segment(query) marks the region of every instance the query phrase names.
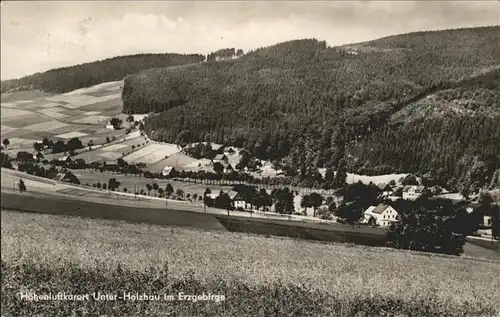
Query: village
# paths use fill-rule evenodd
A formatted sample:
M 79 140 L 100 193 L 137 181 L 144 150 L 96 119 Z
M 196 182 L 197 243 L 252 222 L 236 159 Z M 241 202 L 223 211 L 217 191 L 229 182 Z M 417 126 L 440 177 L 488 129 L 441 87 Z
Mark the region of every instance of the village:
M 2 103 L 2 167 L 13 168 L 26 174 L 55 180 L 93 190 L 144 199 L 188 202 L 193 211 L 213 207 L 226 212 L 280 216 L 286 219 L 385 228 L 401 221 L 404 206 L 400 201 L 417 202 L 422 197 L 433 200 L 445 199 L 453 203 L 454 208 L 463 208 L 471 215 L 476 213 L 477 230 L 472 233 L 491 235 L 492 216 L 481 207 L 481 197 L 490 194 L 477 192 L 464 197 L 462 193 L 451 192 L 440 186 L 426 184 L 424 179 L 407 173 L 370 176 L 329 170 L 325 168 L 308 168 L 309 179 L 290 175 L 275 162 L 258 159 L 245 149 L 227 144 L 190 141 L 189 131 L 181 131 L 175 144 L 155 141 L 156 131 L 145 132 L 144 121 L 149 115 L 122 113 L 123 101 L 119 93 L 123 88 L 123 81 L 102 84 L 55 96 L 43 96 L 28 100 L 14 100 Z
M 66 143 L 59 141 L 55 143 L 47 138 L 33 144 L 33 151 L 17 151 L 16 158 L 12 162 L 13 168 L 34 175 L 105 191 L 121 192 L 143 197 L 171 199 L 226 210 L 228 214 L 233 211 L 287 215 L 324 223 L 333 222 L 387 228 L 401 218 L 396 206 L 398 201 L 416 201 L 423 197 L 431 199 L 446 199 L 462 206 L 469 214 L 479 207 L 479 193 L 466 199 L 459 193 L 451 193 L 439 186 L 425 187 L 419 178 L 409 174 L 383 182 L 375 183 L 371 180 L 346 181 L 346 188 L 329 189 L 311 188 L 282 184 L 274 180 L 283 178 L 283 171 L 273 169 L 268 162 L 254 160 L 242 168 L 243 149 L 206 142 L 186 144 L 182 146 L 151 141 L 140 128 L 142 117 L 137 120 L 131 115 L 125 120 L 130 123 L 124 130 L 124 134 L 107 138 L 103 144 L 96 144 L 91 140 L 85 145 L 77 138 L 72 138 Z M 132 160 L 133 155 L 147 147 L 154 148 L 147 151 L 168 148 L 171 156 L 180 156 L 173 165 L 163 164 L 171 158 L 167 154 L 158 161 L 140 161 L 146 155 L 136 155 L 140 159 Z M 96 151 L 104 151 L 119 148 L 125 143 L 132 149 L 114 161 L 93 155 Z M 478 226 L 483 234 L 491 235 L 492 215 L 483 214 Z M 111 131 L 121 130 L 121 120 L 113 118 L 104 127 Z M 368 197 L 361 194 L 346 200 L 346 190 L 369 191 Z M 187 166 L 178 163 L 186 157 L 191 161 Z M 9 149 L 9 141 L 4 138 L 2 149 Z M 319 173 L 324 177 L 325 169 L 319 169 Z M 354 203 L 356 208 L 350 208 Z

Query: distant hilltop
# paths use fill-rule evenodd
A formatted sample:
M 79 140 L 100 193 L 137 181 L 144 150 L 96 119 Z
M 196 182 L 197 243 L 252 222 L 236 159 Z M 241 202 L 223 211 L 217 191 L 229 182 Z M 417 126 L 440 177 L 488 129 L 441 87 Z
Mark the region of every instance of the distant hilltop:
M 231 48 L 224 48 L 226 49 L 221 49 L 215 52 L 213 52 L 207 55 L 205 61 L 209 62 L 212 61 L 219 61 L 230 60 L 238 58 L 243 56 L 245 52 L 241 49 Z
M 169 53 L 165 54 L 141 54 L 120 56 L 93 62 L 67 67 L 57 68 L 16 79 L 1 81 L 1 93 L 11 92 L 28 89 L 32 89 L 55 93 L 65 93 L 79 89 L 94 86 L 103 83 L 121 80 L 128 75 L 136 73 L 142 70 L 161 67 L 167 67 L 198 63 L 204 61 L 205 57 L 200 54 L 180 54 Z

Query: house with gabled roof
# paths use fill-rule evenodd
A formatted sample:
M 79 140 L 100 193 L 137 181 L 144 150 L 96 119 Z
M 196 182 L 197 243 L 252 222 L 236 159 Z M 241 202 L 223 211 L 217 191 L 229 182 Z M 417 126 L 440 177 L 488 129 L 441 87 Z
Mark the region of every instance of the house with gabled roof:
M 245 209 L 247 204 L 246 202 L 241 195 L 239 195 L 233 198 L 233 204 L 236 209 L 240 208 Z
M 382 191 L 379 196 L 381 198 L 390 200 L 394 201 L 400 199 L 401 197 L 397 195 L 394 189 L 388 184 L 382 183 L 375 185 Z
M 66 155 L 63 156 L 58 159 L 59 162 L 64 162 L 68 163 L 72 161 L 70 160 L 72 160 L 70 156 Z
M 392 207 L 386 204 L 380 204 L 376 206 L 371 206 L 364 212 L 364 216 L 361 221 L 361 223 L 368 223 L 372 222 L 372 223 L 382 227 L 387 227 L 392 223 L 398 221 L 398 212 Z
M 59 181 L 64 182 L 75 184 L 80 184 L 80 180 L 72 173 L 68 171 L 67 172 L 61 173 L 59 176 Z
M 380 183 L 376 185 L 382 192 L 381 195 L 383 197 L 387 197 L 395 194 L 393 190 L 389 184 L 384 183 Z
M 40 152 L 35 153 L 37 154 L 33 154 L 33 159 L 36 160 L 42 160 L 44 159 L 44 155 Z
M 415 200 L 421 197 L 424 193 L 426 189 L 425 186 L 409 185 L 408 185 L 403 188 L 402 194 L 402 198 L 405 200 Z
M 214 157 L 213 162 L 222 162 L 220 163 L 224 162 L 227 163 L 228 161 L 228 159 L 226 155 L 224 154 L 218 154 Z
M 175 168 L 172 166 L 165 166 L 162 172 L 162 175 L 166 177 L 173 176 L 175 172 Z
M 104 159 L 102 167 L 103 165 L 104 170 L 109 171 L 119 171 L 119 166 L 117 162 L 118 161 L 109 160 L 105 160 Z
M 241 159 L 241 155 L 240 155 L 236 153 L 233 154 L 225 156 L 227 157 L 227 161 L 230 166 L 231 166 L 232 170 L 237 170 L 237 166 L 239 163 Z

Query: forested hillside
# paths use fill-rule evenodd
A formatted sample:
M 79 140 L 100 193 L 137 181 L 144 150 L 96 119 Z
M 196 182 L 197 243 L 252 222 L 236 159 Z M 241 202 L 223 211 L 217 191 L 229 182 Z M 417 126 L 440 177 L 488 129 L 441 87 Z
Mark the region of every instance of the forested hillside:
M 244 55 L 243 49 L 227 48 L 225 49 L 221 49 L 211 53 L 207 55 L 206 61 L 231 60 L 230 59 L 238 58 Z
M 394 36 L 344 47 L 328 47 L 325 43 L 313 39 L 290 41 L 250 52 L 236 60 L 204 63 L 187 68 L 150 70 L 126 78 L 123 92 L 124 112 L 133 113 L 159 112 L 145 121 L 145 130 L 153 139 L 174 142 L 180 133 L 191 141 L 206 140 L 246 147 L 256 157 L 275 161 L 291 174 L 297 173 L 304 178 L 318 176 L 309 170 L 317 167 L 346 168 L 353 172 L 371 174 L 397 172 L 413 172 L 456 188 L 468 182 L 480 186 L 490 184 L 493 171 L 499 168 L 500 146 L 500 106 L 498 102 L 498 81 L 500 61 L 500 27 L 479 28 L 423 32 Z
M 165 67 L 189 64 L 203 61 L 205 56 L 196 54 L 189 55 L 175 54 L 139 54 L 137 55 L 122 56 L 74 66 L 54 69 L 44 72 L 12 80 L 2 81 L 1 86 L 1 92 L 4 93 L 14 89 L 33 89 L 56 93 L 63 93 L 107 82 L 122 80 L 125 76 L 136 73 L 142 70 L 159 67 Z

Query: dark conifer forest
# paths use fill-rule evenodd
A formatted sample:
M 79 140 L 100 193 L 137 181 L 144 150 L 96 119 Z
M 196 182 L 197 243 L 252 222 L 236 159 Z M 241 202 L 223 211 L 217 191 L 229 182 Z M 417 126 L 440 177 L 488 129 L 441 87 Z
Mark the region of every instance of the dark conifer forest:
M 17 79 L 2 81 L 1 86 L 1 92 L 4 93 L 12 89 L 33 89 L 55 93 L 64 93 L 78 89 L 88 87 L 106 82 L 122 80 L 125 76 L 136 73 L 142 70 L 159 67 L 167 67 L 202 62 L 205 56 L 196 54 L 189 55 L 175 54 L 139 54 L 137 55 L 121 56 L 79 65 L 54 69 L 48 71 L 27 76 Z
M 190 67 L 147 70 L 126 78 L 123 93 L 125 113 L 157 113 L 146 120 L 145 130 L 155 140 L 175 142 L 179 134 L 188 131 L 193 141 L 208 141 L 244 147 L 255 157 L 270 160 L 291 174 L 307 174 L 310 169 L 325 167 L 337 170 L 340 161 L 352 172 L 364 174 L 407 172 L 425 176 L 426 181 L 458 189 L 462 186 L 484 187 L 493 183 L 493 176 L 500 166 L 500 27 L 483 27 L 477 28 L 411 33 L 340 47 L 330 47 L 324 42 L 312 39 L 290 41 L 252 51 L 235 60 L 203 63 Z

